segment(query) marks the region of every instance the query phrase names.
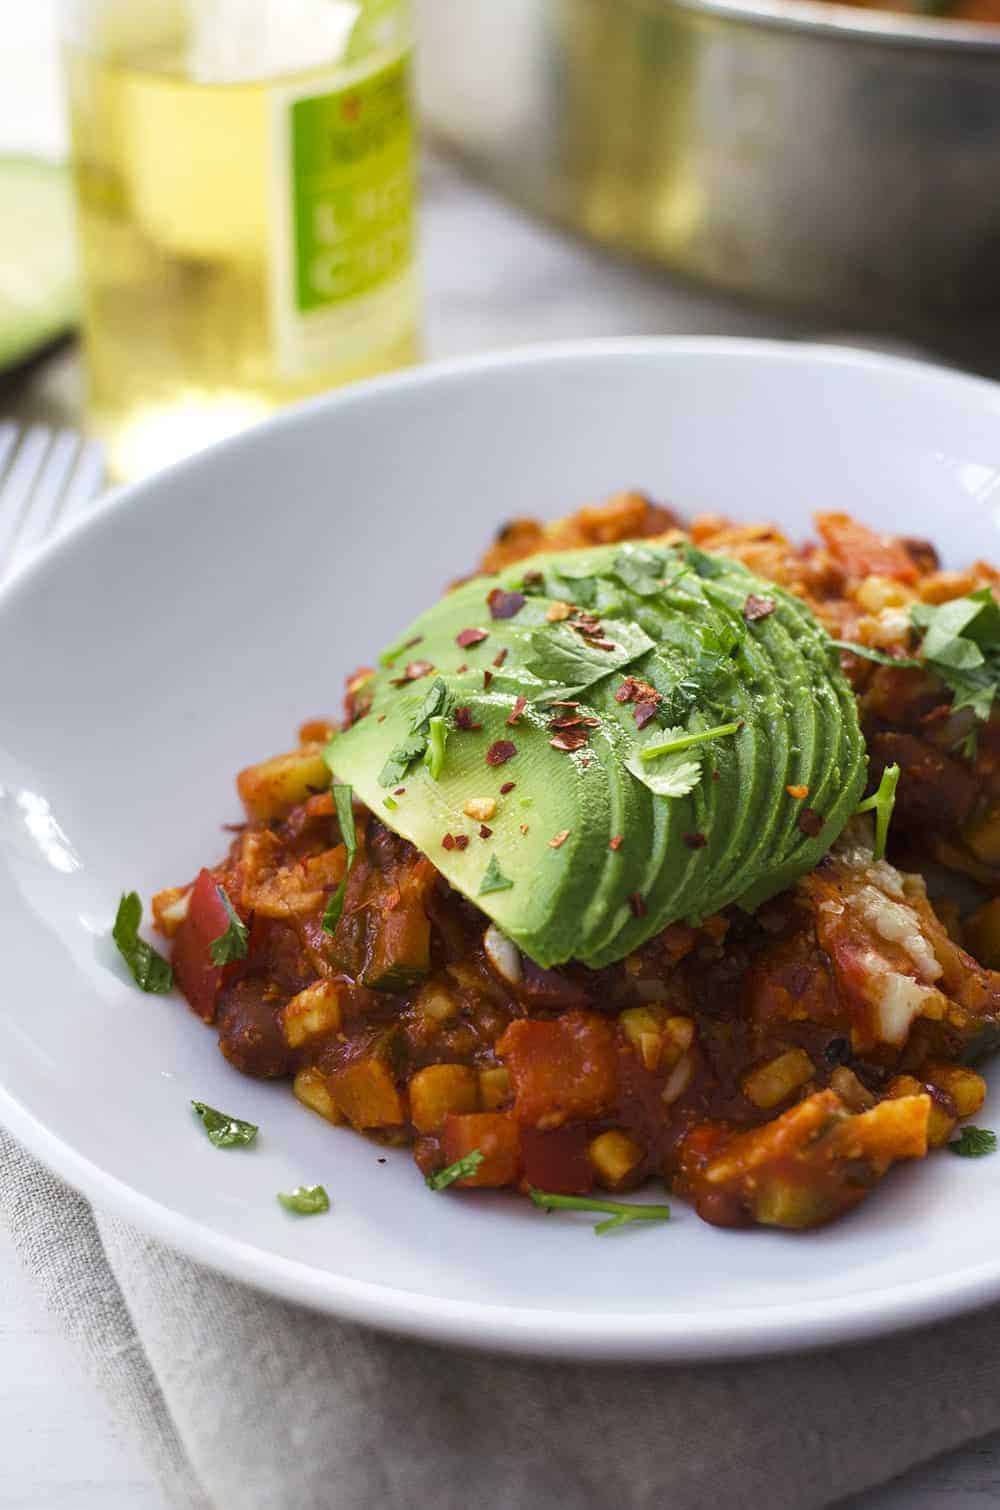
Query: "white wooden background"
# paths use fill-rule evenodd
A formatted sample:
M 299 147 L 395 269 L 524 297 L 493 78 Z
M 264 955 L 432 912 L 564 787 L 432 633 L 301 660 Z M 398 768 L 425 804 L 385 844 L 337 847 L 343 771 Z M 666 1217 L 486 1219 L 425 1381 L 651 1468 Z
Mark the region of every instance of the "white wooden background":
M 614 261 L 528 222 L 470 183 L 455 169 L 432 156 L 425 177 L 424 252 L 430 355 L 447 355 L 536 340 L 591 335 L 645 333 L 795 334 L 776 322 L 667 285 L 657 277 Z M 137 1454 L 85 1380 L 67 1343 L 40 1307 L 5 1238 L 0 1235 L 0 1510 L 167 1510 Z M 0 0 L 0 149 L 61 151 L 62 135 L 52 37 L 53 0 Z M 976 1510 L 1000 1500 L 1000 1441 L 1000 1436 L 962 1450 L 852 1503 L 850 1510 Z M 0 410 L 72 421 L 79 394 L 79 372 L 73 355 L 50 364 Z

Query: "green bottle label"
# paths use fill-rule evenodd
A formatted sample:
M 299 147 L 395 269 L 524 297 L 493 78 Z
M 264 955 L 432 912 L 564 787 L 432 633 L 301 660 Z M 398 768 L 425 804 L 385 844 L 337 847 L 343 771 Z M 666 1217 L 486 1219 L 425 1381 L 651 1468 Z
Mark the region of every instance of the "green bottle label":
M 414 203 L 414 146 L 408 57 L 400 57 L 374 72 L 354 77 L 327 92 L 283 96 L 278 104 L 276 221 L 273 253 L 274 325 L 279 371 L 291 379 L 339 364 L 361 363 L 405 338 L 407 324 L 413 322 Z

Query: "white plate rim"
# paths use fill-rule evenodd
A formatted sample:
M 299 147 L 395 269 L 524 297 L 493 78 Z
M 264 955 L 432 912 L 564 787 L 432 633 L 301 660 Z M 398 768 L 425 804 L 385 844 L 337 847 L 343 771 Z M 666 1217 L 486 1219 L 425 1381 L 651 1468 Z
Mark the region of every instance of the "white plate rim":
M 113 1176 L 54 1134 L 0 1082 L 0 1123 L 46 1166 L 89 1199 L 196 1262 L 271 1295 L 347 1321 L 426 1341 L 518 1356 L 615 1362 L 687 1362 L 763 1356 L 875 1339 L 893 1332 L 932 1324 L 1000 1299 L 1000 1257 L 940 1276 L 813 1303 L 726 1309 L 713 1318 L 668 1309 L 613 1316 L 428 1297 L 374 1283 L 349 1279 L 224 1236 Z M 829 343 L 718 337 L 625 337 L 545 343 L 432 363 L 298 403 L 255 426 L 254 433 L 293 424 L 302 413 L 362 403 L 381 392 L 420 387 L 472 373 L 521 365 L 622 355 L 711 355 L 826 364 L 897 373 L 919 381 L 963 389 L 1000 410 L 1000 384 L 938 364 Z M 48 561 L 73 550 L 76 537 L 143 495 L 143 483 L 115 489 L 95 514 L 78 520 L 58 539 L 50 542 L 0 589 L 0 604 L 26 590 Z M 164 469 L 176 475 L 199 465 L 204 452 Z M 212 452 L 243 446 L 247 432 L 217 443 Z

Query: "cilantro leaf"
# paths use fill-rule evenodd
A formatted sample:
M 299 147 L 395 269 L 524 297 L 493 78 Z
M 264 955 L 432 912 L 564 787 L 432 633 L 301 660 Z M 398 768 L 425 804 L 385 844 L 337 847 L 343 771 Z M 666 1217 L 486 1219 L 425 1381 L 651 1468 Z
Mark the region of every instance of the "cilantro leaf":
M 495 855 L 492 855 L 479 887 L 478 895 L 484 895 L 495 892 L 512 889 L 514 882 L 502 874 Z
M 558 1210 L 576 1210 L 608 1214 L 609 1219 L 595 1224 L 594 1231 L 596 1235 L 601 1235 L 633 1222 L 650 1221 L 665 1221 L 669 1219 L 671 1209 L 665 1204 L 658 1205 L 616 1202 L 584 1197 L 549 1193 L 530 1186 L 528 1192 L 533 1204 L 547 1211 Z
M 997 1134 L 991 1130 L 979 1128 L 973 1125 L 967 1125 L 962 1128 L 958 1139 L 950 1141 L 947 1145 L 949 1151 L 961 1157 L 978 1158 L 995 1152 L 998 1145 Z
M 330 1208 L 330 1201 L 327 1193 L 322 1185 L 298 1186 L 289 1193 L 278 1192 L 277 1199 L 286 1210 L 302 1215 L 326 1213 Z
M 444 681 L 439 677 L 432 683 L 414 717 L 411 727 L 413 733 L 425 733 L 432 718 L 443 715 L 447 710 L 449 699 L 448 689 Z
M 138 893 L 133 891 L 121 897 L 112 930 L 112 937 L 136 984 L 145 992 L 155 994 L 165 993 L 173 987 L 173 976 L 171 965 L 148 943 L 139 937 L 138 930 L 142 920 L 142 905 Z
M 979 722 L 987 722 L 1000 686 L 1000 608 L 988 587 L 968 595 L 937 605 L 918 603 L 911 606 L 911 621 L 924 634 L 918 651 L 928 669 L 936 673 L 953 694 L 952 712 L 969 708 Z M 966 755 L 975 754 L 975 732 L 966 741 Z
M 423 757 L 430 776 L 434 781 L 439 781 L 444 765 L 445 747 L 448 731 L 447 720 L 442 716 L 436 715 L 429 718 L 427 748 Z
M 736 733 L 741 726 L 738 720 L 711 729 L 690 732 L 682 727 L 649 729 L 639 749 L 624 762 L 629 772 L 657 795 L 672 798 L 683 797 L 692 791 L 701 775 L 701 757 L 683 754 L 693 746 Z
M 852 642 L 836 640 L 830 640 L 831 646 L 839 651 L 846 651 L 860 658 L 868 660 L 877 664 L 900 668 L 918 669 L 922 667 L 922 662 L 913 658 L 895 656 L 868 646 Z
M 353 794 L 351 785 L 332 782 L 332 792 L 335 809 L 347 858 L 344 876 L 328 900 L 322 920 L 323 930 L 329 934 L 334 933 L 343 909 L 348 877 L 357 849 L 357 835 L 352 802 Z
M 216 1147 L 248 1146 L 254 1142 L 259 1130 L 258 1126 L 249 1122 L 229 1115 L 198 1101 L 192 1101 L 191 1105 L 201 1121 L 209 1140 Z
M 246 957 L 249 931 L 236 912 L 228 895 L 222 885 L 217 885 L 216 890 L 227 915 L 228 925 L 224 933 L 210 942 L 209 951 L 212 964 L 216 966 L 222 966 Z
M 412 734 L 403 740 L 391 750 L 379 775 L 379 785 L 385 788 L 393 788 L 403 781 L 412 763 L 424 753 L 427 743 L 427 737 L 423 734 Z
M 641 597 L 652 597 L 662 591 L 665 559 L 661 554 L 639 547 L 625 547 L 614 560 L 612 574 L 630 591 Z
M 461 1179 L 471 1177 L 483 1162 L 484 1155 L 477 1149 L 460 1158 L 450 1165 L 436 1173 L 426 1176 L 426 1184 L 433 1191 L 440 1191 Z
M 863 801 L 855 811 L 859 814 L 871 811 L 875 812 L 875 838 L 873 858 L 877 861 L 884 857 L 889 826 L 894 808 L 896 790 L 900 774 L 900 767 L 895 763 L 884 768 L 877 792 Z
M 535 695 L 534 701 L 554 700 L 578 693 L 613 672 L 618 671 L 653 648 L 654 642 L 637 624 L 606 620 L 603 626 L 602 641 L 613 644 L 612 650 L 598 648 L 563 622 L 534 630 L 530 637 L 531 652 L 526 661 L 527 670 L 544 680 L 556 681 L 560 684 Z

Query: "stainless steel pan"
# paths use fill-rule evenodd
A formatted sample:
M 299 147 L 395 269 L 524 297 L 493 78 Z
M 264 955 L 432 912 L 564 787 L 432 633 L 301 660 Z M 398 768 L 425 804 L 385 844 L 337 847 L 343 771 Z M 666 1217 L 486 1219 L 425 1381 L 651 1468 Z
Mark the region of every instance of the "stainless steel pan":
M 546 216 L 724 290 L 882 329 L 963 331 L 982 342 L 985 324 L 1000 315 L 1000 27 L 917 19 L 798 0 L 419 0 L 421 92 L 429 125 L 517 200 Z

